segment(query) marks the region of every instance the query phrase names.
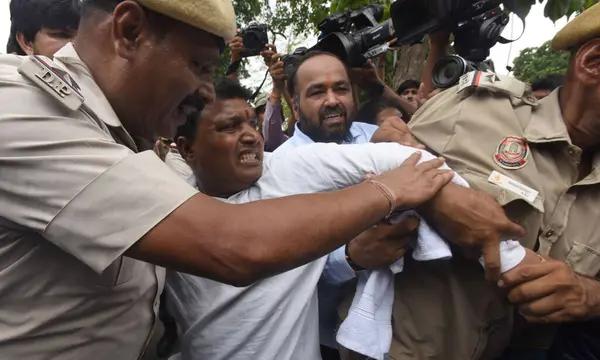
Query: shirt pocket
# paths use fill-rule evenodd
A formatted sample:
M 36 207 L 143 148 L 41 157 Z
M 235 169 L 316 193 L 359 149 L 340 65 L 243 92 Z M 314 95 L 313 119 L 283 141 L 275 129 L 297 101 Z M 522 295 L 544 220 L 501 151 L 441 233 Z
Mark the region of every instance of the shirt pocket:
M 578 242 L 574 242 L 566 258 L 566 264 L 570 266 L 574 271 L 580 274 L 595 277 L 599 275 L 600 271 L 600 250 Z
M 533 202 L 529 202 L 513 192 L 502 188 L 495 184 L 491 183 L 481 174 L 468 170 L 464 170 L 460 175 L 464 177 L 469 183 L 472 188 L 480 190 L 494 197 L 499 204 L 504 208 L 507 217 L 512 221 L 522 226 L 526 231 L 525 237 L 518 239 L 522 245 L 528 248 L 534 249 L 537 244 L 537 238 L 539 230 L 542 226 L 544 213 L 544 207 L 542 198 L 539 194 Z

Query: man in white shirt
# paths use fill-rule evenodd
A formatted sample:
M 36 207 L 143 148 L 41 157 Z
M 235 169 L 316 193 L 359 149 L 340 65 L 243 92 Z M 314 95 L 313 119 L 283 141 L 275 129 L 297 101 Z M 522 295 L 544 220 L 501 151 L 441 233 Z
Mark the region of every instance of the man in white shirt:
M 322 192 L 346 187 L 363 181 L 365 173 L 381 173 L 400 165 L 406 157 L 407 148 L 394 143 L 357 145 L 349 147 L 332 144 L 316 144 L 291 150 L 293 155 L 263 154 L 261 137 L 255 129 L 255 115 L 244 99 L 234 94 L 229 99 L 220 94 L 222 83 L 215 86 L 217 98 L 199 117 L 189 120 L 179 135 L 178 146 L 183 156 L 193 169 L 195 177 L 190 179 L 202 192 L 230 203 L 242 203 L 294 194 Z M 228 359 L 295 360 L 320 360 L 316 288 L 324 270 L 327 277 L 327 256 L 306 265 L 243 288 L 238 288 L 210 280 L 172 271 L 167 277 L 167 305 L 184 332 L 180 357 L 185 360 L 195 359 L 210 360 Z M 406 196 L 418 196 L 414 205 L 424 202 L 422 186 L 433 181 L 439 189 L 452 177 L 438 168 L 443 162 L 424 152 L 423 157 L 434 160 L 418 165 L 426 169 L 418 178 L 407 176 Z M 404 254 L 405 244 L 393 242 L 381 256 L 390 260 L 380 266 L 389 265 Z M 232 219 L 232 226 L 244 219 Z M 404 155 L 398 156 L 400 150 L 404 151 Z M 419 160 L 414 156 L 409 162 Z
M 296 69 L 287 81 L 288 91 L 293 97 L 293 107 L 294 115 L 298 120 L 293 136 L 274 152 L 280 154 L 296 147 L 316 143 L 361 144 L 370 142 L 378 129 L 375 125 L 354 121 L 358 114 L 358 108 L 350 71 L 342 61 L 333 54 L 313 51 L 308 53 L 301 61 Z M 341 300 L 340 287 L 330 283 L 319 283 L 320 336 L 322 344 L 330 349 L 322 349 L 328 352 L 337 348 L 334 331 L 338 318 L 336 310 Z M 352 279 L 355 274 L 343 266 L 345 254 L 354 252 L 352 248 L 344 246 L 329 254 L 330 263 L 335 262 L 341 264 L 331 269 L 329 276 L 335 278 L 338 285 Z M 376 231 L 394 231 L 411 225 L 409 220 L 393 225 L 382 223 Z M 387 127 L 400 127 L 401 119 L 391 119 L 379 129 L 379 134 Z M 381 85 L 379 89 L 365 89 L 375 98 L 381 98 L 385 87 Z M 378 234 L 370 234 L 371 239 L 376 239 Z M 387 138 L 383 141 L 397 140 Z

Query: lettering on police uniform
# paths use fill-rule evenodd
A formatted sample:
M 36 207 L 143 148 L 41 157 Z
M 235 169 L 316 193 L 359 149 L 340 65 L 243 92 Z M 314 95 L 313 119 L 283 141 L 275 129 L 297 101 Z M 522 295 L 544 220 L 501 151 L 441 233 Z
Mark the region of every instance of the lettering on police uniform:
M 27 78 L 40 88 L 53 97 L 66 107 L 73 111 L 79 110 L 84 101 L 84 97 L 76 90 L 77 86 L 72 87 L 64 80 L 45 62 L 35 57 L 28 57 L 23 60 L 21 65 L 18 70 L 20 74 Z
M 39 72 L 34 75 L 39 78 L 58 93 L 61 97 L 65 97 L 71 93 L 69 87 L 50 70 L 45 68 Z

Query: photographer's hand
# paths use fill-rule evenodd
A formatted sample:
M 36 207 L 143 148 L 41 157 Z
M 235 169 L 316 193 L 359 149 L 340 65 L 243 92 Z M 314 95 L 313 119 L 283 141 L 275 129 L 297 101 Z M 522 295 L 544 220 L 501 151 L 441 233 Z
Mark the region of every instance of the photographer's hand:
M 377 69 L 371 60 L 369 60 L 360 68 L 350 68 L 350 75 L 352 82 L 363 89 L 367 90 L 384 82 L 378 77 Z
M 275 45 L 270 44 L 266 44 L 265 46 L 265 50 L 261 51 L 260 54 L 263 58 L 263 60 L 266 66 L 269 67 L 272 65 L 274 55 L 278 54 L 277 53 L 277 50 Z
M 421 80 L 423 86 L 419 89 L 422 94 L 431 94 L 435 89 L 432 76 L 433 68 L 438 61 L 447 54 L 447 47 L 449 43 L 450 32 L 445 29 L 440 29 L 428 34 L 430 46 L 430 50 L 427 59 Z M 419 107 L 423 104 L 418 99 Z M 425 97 L 421 96 L 421 100 Z
M 285 85 L 286 77 L 284 69 L 284 62 L 281 60 L 282 56 L 281 54 L 275 54 L 272 58 L 273 60 L 269 70 L 271 76 L 273 80 L 274 92 L 279 95 L 283 95 L 285 91 Z
M 239 36 L 235 36 L 228 44 L 231 49 L 231 58 L 230 62 L 232 63 L 241 60 L 241 54 L 246 50 L 243 45 L 243 39 Z

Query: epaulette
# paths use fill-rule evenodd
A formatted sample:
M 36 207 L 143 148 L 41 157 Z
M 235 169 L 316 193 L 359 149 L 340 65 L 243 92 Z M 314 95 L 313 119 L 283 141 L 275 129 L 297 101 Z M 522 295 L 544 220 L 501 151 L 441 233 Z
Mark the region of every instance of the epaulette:
M 457 93 L 464 97 L 467 97 L 478 91 L 484 91 L 503 94 L 520 100 L 530 105 L 537 105 L 537 101 L 530 92 L 528 85 L 513 77 L 499 75 L 495 73 L 491 72 L 474 71 L 465 74 L 461 77 L 457 86 Z
M 81 89 L 75 81 L 71 78 L 67 72 L 61 69 L 48 59 L 33 55 L 24 59 L 21 65 L 18 69 L 19 73 L 30 80 L 41 89 L 49 94 L 66 107 L 73 111 L 77 111 L 84 102 L 84 97 L 81 93 Z

